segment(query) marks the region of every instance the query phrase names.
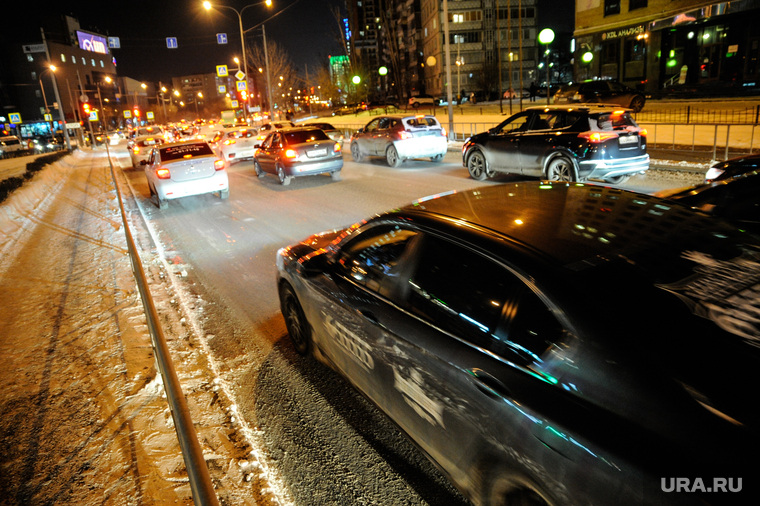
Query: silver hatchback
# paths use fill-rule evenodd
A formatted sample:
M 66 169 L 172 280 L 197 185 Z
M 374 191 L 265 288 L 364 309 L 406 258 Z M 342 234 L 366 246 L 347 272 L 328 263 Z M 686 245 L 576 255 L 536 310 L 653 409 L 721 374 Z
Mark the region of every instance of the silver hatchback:
M 389 166 L 398 167 L 404 160 L 418 158 L 429 158 L 436 163 L 442 160 L 447 150 L 448 142 L 445 129 L 434 116 L 421 114 L 408 116 L 398 115 L 381 116 L 370 121 L 367 125 L 356 132 L 351 139 L 351 153 L 353 160 L 358 162 L 369 156 L 380 156 L 385 158 Z

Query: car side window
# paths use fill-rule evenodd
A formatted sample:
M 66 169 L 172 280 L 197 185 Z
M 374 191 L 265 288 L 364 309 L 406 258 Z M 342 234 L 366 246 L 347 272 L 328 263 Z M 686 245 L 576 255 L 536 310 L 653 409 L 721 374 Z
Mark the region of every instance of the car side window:
M 397 225 L 380 225 L 364 232 L 343 247 L 339 253 L 337 262 L 338 268 L 342 275 L 350 278 L 370 290 L 391 298 L 397 299 L 406 282 L 403 278 L 402 266 L 402 258 L 408 246 L 419 233 L 415 231 L 402 228 Z
M 507 122 L 502 124 L 495 133 L 498 134 L 504 134 L 514 132 L 522 131 L 526 131 L 528 126 L 528 122 L 530 115 L 526 113 L 518 115 L 512 118 Z
M 502 266 L 479 254 L 449 241 L 428 235 L 423 239 L 417 267 L 409 281 L 411 287 L 406 304 L 410 312 L 445 330 L 480 346 L 489 346 L 499 325 L 502 309 L 508 297 L 515 290 L 517 279 Z
M 379 128 L 380 120 L 381 119 L 376 119 L 372 121 L 365 127 L 365 132 L 371 132 L 376 130 Z

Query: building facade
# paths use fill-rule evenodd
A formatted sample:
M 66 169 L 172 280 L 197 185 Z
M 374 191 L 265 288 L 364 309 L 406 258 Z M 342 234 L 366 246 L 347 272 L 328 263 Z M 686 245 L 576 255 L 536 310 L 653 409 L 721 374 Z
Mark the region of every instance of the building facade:
M 574 71 L 577 79 L 615 79 L 644 91 L 653 93 L 663 90 L 676 90 L 726 93 L 730 88 L 735 92 L 755 93 L 759 90 L 760 66 L 760 0 L 742 0 L 726 2 L 711 2 L 688 0 L 577 0 L 576 7 Z

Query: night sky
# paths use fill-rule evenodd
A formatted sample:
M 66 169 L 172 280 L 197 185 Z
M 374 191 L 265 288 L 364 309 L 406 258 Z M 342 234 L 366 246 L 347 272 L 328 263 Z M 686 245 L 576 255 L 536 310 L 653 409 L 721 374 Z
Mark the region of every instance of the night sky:
M 48 15 L 69 14 L 79 19 L 82 29 L 120 38 L 121 49 L 113 49 L 119 74 L 141 81 L 157 81 L 179 75 L 215 72 L 216 65 L 234 65 L 232 58 L 240 55 L 240 43 L 238 17 L 232 10 L 224 8 L 210 12 L 203 9 L 202 0 L 134 0 L 126 2 L 69 0 L 64 2 L 44 0 L 36 5 Z M 269 43 L 275 42 L 284 48 L 300 73 L 307 65 L 310 73 L 322 66 L 329 55 L 342 53 L 342 46 L 338 41 L 340 26 L 332 13 L 333 8 L 343 4 L 342 0 L 274 0 L 272 9 L 248 0 L 224 0 L 224 4 L 242 11 L 243 27 L 245 31 L 266 20 L 266 35 Z M 539 27 L 549 26 L 572 31 L 574 0 L 539 0 Z M 25 16 L 12 28 L 19 31 L 19 44 L 40 42 L 40 21 L 31 16 Z M 245 38 L 249 46 L 261 40 L 261 28 L 251 31 Z M 225 46 L 216 43 L 216 33 L 226 33 L 229 40 Z M 166 37 L 177 37 L 177 49 L 166 48 Z

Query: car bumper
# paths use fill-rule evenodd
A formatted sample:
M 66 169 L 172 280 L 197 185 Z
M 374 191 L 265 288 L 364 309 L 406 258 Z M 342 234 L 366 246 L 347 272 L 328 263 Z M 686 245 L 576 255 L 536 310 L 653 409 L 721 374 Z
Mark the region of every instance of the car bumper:
M 614 177 L 620 176 L 637 174 L 648 170 L 650 158 L 648 154 L 635 157 L 604 160 L 587 160 L 579 162 L 579 175 L 582 180 L 603 180 Z
M 438 135 L 412 139 L 405 141 L 398 141 L 393 144 L 401 159 L 433 157 L 446 154 L 448 147 L 448 142 L 446 137 Z
M 301 162 L 290 164 L 285 164 L 284 167 L 286 175 L 293 176 L 299 176 L 312 175 L 331 172 L 336 172 L 341 170 L 343 166 L 343 161 L 342 156 L 321 161 L 305 162 Z
M 227 162 L 246 159 L 253 159 L 255 151 L 255 148 L 249 148 L 251 149 L 246 149 L 226 152 L 222 152 L 224 158 Z
M 177 182 L 170 180 L 157 180 L 155 184 L 155 190 L 160 199 L 172 200 L 178 198 L 222 191 L 229 189 L 228 178 L 226 171 L 218 171 L 211 177 L 186 181 Z

